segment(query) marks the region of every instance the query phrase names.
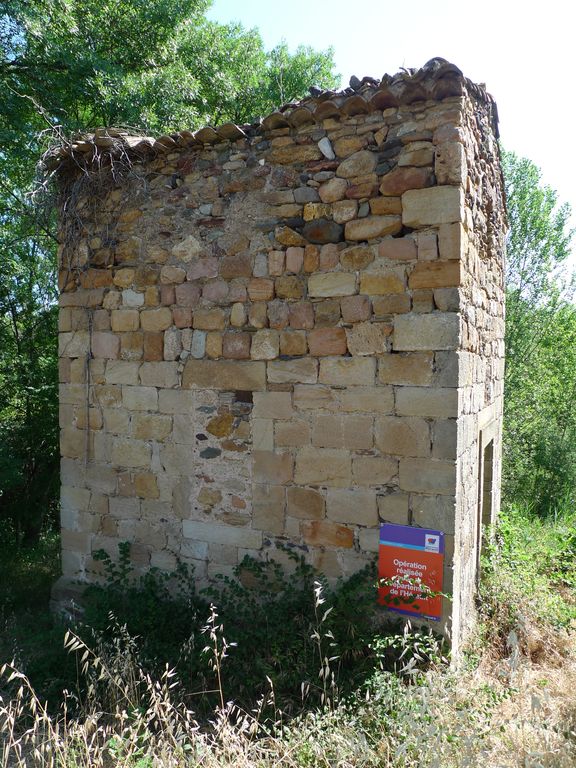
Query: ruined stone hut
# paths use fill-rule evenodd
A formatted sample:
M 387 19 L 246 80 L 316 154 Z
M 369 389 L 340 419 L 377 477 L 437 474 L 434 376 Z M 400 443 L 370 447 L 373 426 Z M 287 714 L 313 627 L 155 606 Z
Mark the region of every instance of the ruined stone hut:
M 285 547 L 294 549 L 330 578 L 350 575 L 376 556 L 380 520 L 436 528 L 446 533 L 445 588 L 454 598 L 445 601 L 444 616 L 456 645 L 471 625 L 483 525 L 495 516 L 499 501 L 504 352 L 503 250 L 505 225 L 495 103 L 485 90 L 444 60 L 435 58 L 421 69 L 359 80 L 341 92 L 319 92 L 249 125 L 228 124 L 151 139 L 103 129 L 61 147 L 44 158 L 60 189 L 60 344 L 62 577 L 53 590 L 62 605 L 98 573 L 95 550 L 117 554 L 119 542 L 130 541 L 134 567 L 173 570 L 179 560 L 192 564 L 201 583 L 218 573 L 231 574 L 244 556 L 287 562 Z

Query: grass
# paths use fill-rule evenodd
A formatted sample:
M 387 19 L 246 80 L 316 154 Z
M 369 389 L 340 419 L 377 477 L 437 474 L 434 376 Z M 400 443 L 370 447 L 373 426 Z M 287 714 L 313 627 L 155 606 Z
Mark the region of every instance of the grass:
M 254 649 L 261 639 L 254 627 L 256 606 L 245 607 L 235 624 L 228 615 L 227 602 L 237 606 L 243 588 L 226 581 L 215 594 L 223 603 L 205 613 L 193 643 L 201 646 L 204 680 L 193 685 L 171 667 L 151 662 L 150 654 L 161 649 L 157 643 L 147 647 L 131 634 L 120 617 L 90 642 L 82 627 L 67 637 L 67 657 L 79 674 L 80 684 L 70 694 L 59 693 L 59 709 L 44 704 L 27 674 L 8 666 L 0 683 L 0 725 L 5 737 L 0 752 L 0 766 L 31 766 L 151 768 L 158 766 L 258 767 L 367 766 L 462 768 L 472 766 L 568 768 L 576 764 L 576 566 L 574 554 L 576 511 L 569 510 L 545 521 L 515 507 L 505 512 L 485 565 L 480 602 L 481 626 L 460 669 L 454 671 L 441 662 L 442 650 L 432 637 L 413 630 L 382 638 L 364 626 L 358 643 L 349 638 L 357 583 L 338 593 L 330 593 L 306 571 L 299 573 L 301 596 L 292 593 L 289 612 L 298 607 L 298 622 L 285 612 L 288 586 L 276 586 L 266 597 L 268 643 L 259 658 Z M 0 636 L 0 647 L 23 640 L 22 626 L 34 615 L 34 601 L 23 595 L 23 609 Z M 298 675 L 308 698 L 297 707 L 289 694 Z M 30 582 L 38 584 L 47 560 L 37 555 L 25 567 L 39 570 Z M 296 658 L 296 636 L 306 643 L 308 667 Z M 270 640 L 271 629 L 284 626 L 285 645 Z M 96 615 L 106 608 L 103 593 L 98 595 Z M 144 608 L 139 621 L 152 620 Z M 215 693 L 197 695 L 210 685 Z

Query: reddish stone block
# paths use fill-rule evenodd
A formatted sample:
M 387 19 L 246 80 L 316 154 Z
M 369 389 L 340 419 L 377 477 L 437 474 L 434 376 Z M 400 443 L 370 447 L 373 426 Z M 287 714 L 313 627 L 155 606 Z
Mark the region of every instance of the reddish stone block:
M 286 271 L 290 273 L 299 273 L 302 269 L 304 261 L 304 248 L 292 246 L 287 248 L 286 255 Z
M 251 277 L 253 267 L 251 254 L 247 252 L 242 252 L 223 257 L 220 269 L 220 274 L 225 279 L 230 279 L 240 277 Z
M 267 278 L 252 278 L 248 284 L 248 295 L 251 301 L 268 301 L 274 299 L 274 281 Z
M 322 328 L 313 330 L 308 333 L 308 343 L 311 355 L 315 356 L 346 355 L 347 347 L 346 334 L 344 328 Z
M 223 354 L 224 358 L 233 359 L 249 359 L 250 355 L 251 335 L 246 332 L 226 332 L 223 337 Z
M 143 357 L 144 361 L 159 361 L 163 360 L 163 339 L 164 335 L 163 332 L 145 332 L 143 340 L 144 350 Z
M 192 323 L 192 310 L 188 308 L 175 308 L 173 311 L 173 315 L 174 325 L 179 329 L 191 327 Z
M 268 305 L 268 323 L 271 328 L 276 328 L 276 330 L 281 330 L 288 325 L 289 317 L 289 312 L 288 305 L 283 301 L 271 301 Z
M 321 270 L 331 270 L 336 268 L 339 263 L 339 252 L 338 247 L 334 244 L 323 245 L 320 251 L 319 266 Z
M 199 286 L 194 283 L 186 282 L 175 287 L 175 303 L 181 307 L 195 307 L 198 303 L 201 291 Z
M 289 306 L 290 327 L 297 329 L 314 329 L 314 310 L 311 302 L 303 301 Z
M 371 304 L 370 297 L 365 295 L 344 296 L 341 300 L 341 311 L 343 320 L 348 323 L 352 323 L 369 320 L 371 316 Z
M 303 268 L 306 273 L 311 273 L 317 270 L 319 266 L 320 248 L 315 245 L 306 245 L 304 252 Z
M 170 306 L 176 303 L 175 293 L 175 285 L 169 285 L 163 284 L 160 289 L 160 298 L 161 304 L 165 306 Z

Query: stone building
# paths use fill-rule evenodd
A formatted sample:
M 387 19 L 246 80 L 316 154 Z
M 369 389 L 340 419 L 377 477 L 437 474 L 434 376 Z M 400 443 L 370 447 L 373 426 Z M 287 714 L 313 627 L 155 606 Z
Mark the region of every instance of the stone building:
M 245 555 L 285 562 L 284 546 L 293 547 L 330 578 L 353 573 L 376 555 L 380 520 L 434 528 L 446 534 L 445 589 L 454 592 L 443 613 L 456 644 L 472 622 L 482 525 L 495 516 L 499 499 L 504 352 L 503 244 L 505 223 L 495 104 L 485 90 L 442 59 L 434 59 L 423 67 L 378 80 L 354 78 L 344 92 L 315 95 L 248 126 L 224 125 L 149 139 L 104 129 L 64 146 L 45 159 L 60 188 L 60 345 L 62 488 L 62 578 L 55 587 L 55 600 L 68 600 L 97 569 L 92 553 L 101 548 L 114 555 L 119 542 L 130 540 L 135 567 L 173 570 L 178 559 L 194 565 L 201 582 L 218 573 L 230 574 Z

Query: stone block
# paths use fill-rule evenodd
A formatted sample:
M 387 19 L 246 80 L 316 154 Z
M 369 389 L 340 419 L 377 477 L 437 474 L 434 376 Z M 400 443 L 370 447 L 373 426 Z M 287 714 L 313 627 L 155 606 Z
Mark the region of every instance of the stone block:
M 175 302 L 178 307 L 195 308 L 199 302 L 201 291 L 200 286 L 194 282 L 185 282 L 175 287 Z M 161 330 L 161 328 L 150 328 L 150 330 Z
M 410 504 L 412 511 L 414 524 L 424 527 L 440 530 L 449 536 L 455 533 L 455 521 L 456 513 L 455 500 L 454 496 L 446 495 L 419 495 L 413 492 L 410 496 Z
M 302 280 L 300 277 L 293 275 L 284 275 L 286 276 L 277 277 L 275 281 L 275 290 L 277 298 L 286 299 L 301 299 L 304 294 L 304 288 Z
M 151 459 L 151 448 L 149 444 L 143 441 L 118 437 L 112 439 L 112 463 L 117 466 L 126 467 L 132 467 L 136 468 L 149 466 Z
M 464 221 L 464 192 L 460 187 L 450 186 L 437 186 L 424 189 L 411 189 L 402 195 L 402 223 L 406 226 L 414 228 L 431 225 L 437 225 L 460 222 Z
M 401 238 L 387 238 L 378 244 L 378 254 L 380 258 L 398 261 L 412 261 L 417 259 L 417 249 L 415 240 L 411 237 L 403 237 Z
M 280 331 L 280 354 L 288 356 L 298 356 L 305 355 L 308 349 L 306 335 L 305 331 Z
M 319 382 L 336 386 L 352 386 L 356 385 L 365 386 L 370 386 L 374 384 L 376 361 L 374 358 L 369 358 L 356 357 L 352 358 L 325 358 L 320 361 L 320 365 Z
M 368 265 L 374 261 L 374 251 L 372 247 L 365 245 L 359 245 L 357 246 L 353 246 L 344 250 L 340 254 L 340 262 L 343 268 L 350 271 L 364 270 Z
M 340 300 L 336 299 L 324 299 L 326 300 L 314 304 L 315 318 L 315 324 L 316 328 L 323 328 L 327 327 L 331 328 L 338 325 L 340 320 Z
M 317 448 L 305 446 L 297 451 L 294 480 L 299 485 L 316 485 L 332 487 L 348 487 L 351 483 L 351 459 L 349 451 Z
M 253 451 L 252 455 L 253 461 L 253 475 L 255 483 L 269 483 L 279 485 L 285 485 L 291 482 L 293 478 L 293 461 L 291 453 L 287 452 L 259 451 Z
M 134 331 L 138 330 L 140 323 L 140 314 L 138 309 L 114 309 L 111 313 L 111 327 L 113 331 L 117 333 L 121 332 Z
M 371 416 L 361 415 L 347 416 L 319 413 L 313 418 L 312 427 L 312 444 L 319 447 L 332 448 L 345 448 L 349 450 L 356 450 L 371 449 L 373 445 L 373 420 Z
M 60 454 L 65 457 L 71 459 L 81 459 L 85 456 L 87 448 L 86 431 L 82 429 L 76 429 L 73 427 L 66 427 L 60 430 Z
M 410 352 L 406 353 L 392 353 L 383 355 L 379 358 L 378 371 L 378 380 L 384 384 L 403 385 L 428 386 L 432 383 L 434 356 L 432 352 Z
M 293 384 L 298 383 L 309 384 L 313 384 L 317 381 L 318 375 L 318 361 L 313 358 L 301 358 L 292 360 L 272 361 L 267 364 L 267 375 L 269 383 L 280 384 Z
M 399 464 L 399 486 L 401 490 L 420 493 L 433 493 L 447 495 L 454 495 L 456 487 L 456 462 L 421 458 L 401 458 Z
M 268 272 L 270 276 L 281 276 L 284 272 L 285 252 L 280 250 L 274 250 L 268 253 Z
M 159 390 L 159 398 L 158 409 L 160 413 L 173 414 L 189 414 L 194 410 L 196 403 L 194 392 L 179 390 Z
M 354 323 L 369 320 L 372 313 L 372 307 L 370 297 L 365 295 L 345 296 L 340 301 L 342 318 L 346 323 Z
M 376 197 L 369 200 L 370 211 L 374 215 L 400 215 L 402 211 L 401 201 L 401 197 Z
M 258 331 L 253 335 L 250 350 L 250 357 L 254 360 L 273 360 L 279 356 L 279 335 L 278 330 L 264 329 Z
M 326 496 L 326 517 L 335 522 L 351 525 L 374 526 L 378 524 L 378 516 L 376 498 L 376 491 L 359 489 L 350 490 L 334 489 L 328 489 Z
M 311 275 L 308 280 L 308 292 L 309 296 L 314 298 L 350 296 L 356 293 L 356 278 L 355 274 L 343 272 L 326 273 Z
M 119 357 L 120 347 L 120 339 L 115 333 L 101 332 L 94 332 L 92 336 L 92 345 L 91 350 L 94 358 L 111 359 L 115 359 Z
M 381 270 L 377 272 L 362 273 L 360 277 L 360 293 L 371 295 L 404 294 L 406 287 L 404 277 L 396 271 L 390 270 Z
M 320 250 L 319 261 L 319 267 L 321 271 L 331 271 L 335 270 L 339 263 L 339 249 L 337 245 L 333 243 L 329 243 L 322 246 Z
M 437 260 L 418 262 L 410 274 L 408 284 L 410 289 L 433 288 L 444 288 L 461 285 L 462 279 L 462 275 L 459 261 L 442 261 Z
M 436 421 L 432 423 L 432 454 L 433 458 L 454 460 L 457 458 L 458 436 L 458 427 L 456 419 Z
M 122 403 L 125 408 L 130 411 L 156 411 L 158 407 L 158 393 L 156 387 L 140 386 L 132 386 L 124 385 L 122 388 Z
M 247 291 L 248 289 L 248 295 L 251 301 L 268 301 L 274 299 L 274 280 L 264 277 L 253 278 L 249 281 Z
M 380 531 L 379 526 L 377 527 L 359 529 L 358 535 L 359 547 L 361 551 L 366 552 L 379 553 L 379 535 Z
M 227 332 L 223 334 L 223 354 L 224 358 L 236 360 L 243 360 L 250 359 L 251 334 L 244 332 Z
M 253 395 L 253 406 L 252 415 L 254 418 L 269 419 L 289 419 L 293 417 L 294 413 L 292 402 L 292 394 L 289 392 L 258 392 Z
M 188 360 L 185 366 L 182 379 L 182 389 L 242 390 L 251 391 L 260 391 L 266 389 L 266 364 L 260 361 L 200 360 Z
M 320 199 L 325 203 L 333 203 L 344 199 L 348 183 L 344 178 L 332 178 L 319 187 L 318 192 Z
M 61 357 L 86 357 L 90 348 L 90 336 L 88 331 L 73 331 L 69 333 L 62 333 L 58 334 L 58 355 Z
M 430 289 L 418 289 L 416 290 L 412 290 L 412 309 L 413 313 L 431 313 L 434 309 L 433 291 Z
M 293 486 L 286 489 L 287 501 L 287 513 L 290 517 L 308 520 L 318 520 L 324 518 L 325 514 L 325 504 L 323 495 L 318 491 L 313 489 Z
M 272 419 L 262 419 L 256 418 L 252 420 L 252 446 L 254 451 L 273 451 L 274 447 L 274 423 Z
M 192 540 L 196 543 L 203 542 L 222 544 L 226 544 L 249 549 L 259 549 L 262 544 L 262 532 L 245 527 L 241 527 L 229 525 L 219 525 L 212 522 L 208 523 L 190 520 L 183 520 L 183 538 Z
M 387 457 L 360 456 L 353 459 L 353 475 L 355 484 L 366 487 L 376 487 L 388 484 L 398 475 L 398 460 Z
M 402 525 L 408 524 L 409 502 L 409 495 L 401 492 L 394 492 L 387 494 L 378 496 L 377 500 L 378 510 L 378 514 L 381 521 Z
M 193 314 L 193 328 L 203 330 L 223 330 L 225 326 L 226 322 L 225 314 L 223 310 L 218 308 L 206 309 L 197 308 Z
M 347 332 L 342 328 L 321 328 L 309 331 L 307 337 L 310 355 L 317 356 L 345 355 L 347 350 Z
M 252 525 L 253 528 L 274 534 L 281 535 L 284 531 L 286 508 L 286 502 L 285 497 L 286 489 L 281 485 L 269 485 L 255 484 L 252 486 L 253 500 Z
M 410 314 L 395 316 L 394 323 L 393 345 L 394 351 L 425 351 L 458 349 L 460 342 L 460 316 L 456 313 L 435 313 L 426 315 Z
M 131 421 L 132 436 L 139 440 L 148 440 L 163 441 L 169 436 L 172 430 L 172 417 L 164 414 L 156 414 L 137 412 L 132 414 Z
M 439 227 L 438 238 L 439 253 L 441 259 L 463 259 L 467 245 L 467 234 L 462 224 L 460 222 L 451 224 L 443 224 Z
M 438 257 L 438 253 L 437 236 L 435 232 L 423 232 L 418 234 L 417 240 L 418 248 L 418 261 L 427 261 L 436 260 Z
M 274 429 L 274 444 L 278 447 L 301 447 L 310 443 L 310 427 L 307 421 L 299 420 L 294 420 L 292 421 L 280 421 L 275 424 Z
M 140 317 L 141 324 L 144 331 L 156 332 L 163 331 L 170 327 L 172 324 L 172 311 L 166 307 L 158 307 L 158 308 L 143 310 Z M 134 329 L 126 329 L 129 330 L 136 330 Z
M 158 362 L 156 363 L 143 363 L 140 367 L 140 383 L 146 387 L 161 387 L 167 389 L 171 389 L 178 386 L 179 381 L 178 370 L 178 363 L 174 362 Z
M 349 548 L 353 547 L 354 539 L 353 529 L 327 520 L 314 520 L 301 522 L 301 533 L 304 540 L 308 545 L 313 546 L 345 548 Z
M 286 272 L 296 274 L 302 271 L 304 260 L 304 255 L 305 251 L 303 247 L 296 247 L 292 246 L 287 248 L 286 253 Z
M 248 320 L 248 324 L 254 328 L 260 329 L 268 326 L 270 319 L 270 326 L 274 328 L 282 328 L 286 326 L 288 321 L 288 307 L 282 302 L 278 302 L 272 301 L 268 305 L 264 302 L 256 302 L 249 307 Z
M 148 362 L 155 361 L 163 361 L 163 348 L 164 334 L 161 332 L 147 332 L 143 334 L 143 359 Z
M 332 216 L 335 221 L 340 224 L 344 224 L 352 219 L 356 218 L 358 210 L 358 200 L 340 200 L 332 204 Z
M 138 361 L 142 359 L 144 354 L 144 334 L 141 332 L 129 332 L 120 334 L 116 338 L 120 339 L 120 358 L 124 360 L 133 361 Z
M 375 427 L 375 439 L 376 445 L 382 453 L 401 456 L 418 457 L 425 457 L 430 455 L 430 432 L 428 424 L 423 418 L 407 417 L 396 417 L 390 416 L 377 419 Z
M 402 219 L 398 216 L 376 216 L 372 215 L 364 218 L 348 221 L 345 226 L 345 239 L 349 241 L 357 241 L 368 240 L 396 234 L 402 229 Z
M 106 371 L 105 376 L 107 384 L 128 384 L 137 385 L 139 381 L 138 373 L 140 365 L 138 362 L 132 362 L 120 360 L 109 360 L 106 365 Z
M 457 388 L 441 388 L 402 386 L 396 390 L 396 414 L 403 416 L 421 416 L 427 418 L 456 418 L 458 414 L 459 393 Z
M 348 349 L 351 355 L 365 356 L 372 355 L 379 355 L 385 353 L 387 348 L 386 341 L 391 331 L 391 326 L 383 323 L 377 323 L 366 322 L 357 324 L 345 330 Z
M 148 471 L 134 474 L 134 489 L 137 496 L 143 499 L 155 499 L 159 498 L 159 493 L 158 482 L 156 476 Z
M 372 296 L 372 305 L 375 319 L 380 320 L 384 319 L 388 320 L 392 320 L 392 315 L 409 313 L 411 309 L 411 297 L 407 294 L 389 294 L 385 295 Z
M 298 329 L 310 329 L 314 328 L 314 308 L 311 302 L 305 301 L 297 302 L 289 305 L 289 323 L 291 328 Z
M 423 188 L 430 187 L 434 182 L 434 176 L 431 168 L 419 167 L 398 167 L 386 174 L 382 179 L 380 190 L 381 195 L 386 196 L 398 197 L 410 190 L 419 190 Z
M 463 145 L 457 141 L 449 141 L 438 144 L 436 149 L 435 170 L 438 185 L 464 185 L 466 182 L 468 170 L 465 149 Z
M 394 407 L 394 395 L 392 387 L 378 386 L 351 386 L 338 392 L 339 397 L 338 408 L 344 412 L 354 412 L 384 414 L 388 414 L 393 413 Z
M 450 288 L 436 288 L 433 293 L 435 306 L 441 311 L 446 312 L 458 312 L 461 306 L 460 295 L 460 289 L 454 287 Z
M 362 150 L 352 154 L 341 163 L 336 170 L 336 174 L 338 178 L 348 179 L 372 173 L 377 165 L 377 158 L 376 154 L 367 150 Z

